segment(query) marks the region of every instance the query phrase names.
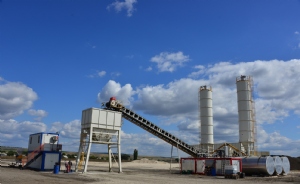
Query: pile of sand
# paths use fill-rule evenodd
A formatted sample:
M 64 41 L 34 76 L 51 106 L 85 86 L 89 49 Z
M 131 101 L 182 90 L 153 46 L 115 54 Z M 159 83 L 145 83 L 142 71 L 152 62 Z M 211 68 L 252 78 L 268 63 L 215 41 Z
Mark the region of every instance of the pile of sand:
M 166 162 L 154 160 L 150 160 L 146 158 L 141 158 L 143 159 L 131 161 L 134 163 L 166 163 Z

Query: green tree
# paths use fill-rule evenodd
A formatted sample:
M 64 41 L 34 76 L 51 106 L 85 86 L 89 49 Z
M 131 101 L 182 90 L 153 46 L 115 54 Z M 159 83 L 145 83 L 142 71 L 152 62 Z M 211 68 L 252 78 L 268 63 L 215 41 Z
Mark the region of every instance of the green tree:
M 133 160 L 137 160 L 138 156 L 138 150 L 136 149 L 135 148 L 133 156 Z
M 90 155 L 89 159 L 98 159 L 98 157 L 94 155 Z
M 22 150 L 22 155 L 27 155 L 28 153 L 27 149 L 26 151 L 25 149 L 23 152 Z
M 16 152 L 11 150 L 7 152 L 7 156 L 14 156 Z
M 130 155 L 126 154 L 121 154 L 121 160 L 129 160 L 130 159 Z

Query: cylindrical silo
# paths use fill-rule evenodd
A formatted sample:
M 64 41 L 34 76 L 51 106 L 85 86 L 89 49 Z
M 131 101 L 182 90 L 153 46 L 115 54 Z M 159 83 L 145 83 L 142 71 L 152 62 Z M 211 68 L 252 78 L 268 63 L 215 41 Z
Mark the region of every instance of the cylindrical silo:
M 212 88 L 210 87 L 205 86 L 201 86 L 199 91 L 200 99 L 200 112 L 201 130 L 201 145 L 214 144 L 213 133 L 213 119 L 212 100 Z
M 275 170 L 274 175 L 278 175 L 282 173 L 283 169 L 282 165 L 282 161 L 280 157 L 279 156 L 275 156 L 273 157 L 274 161 Z
M 283 175 L 287 175 L 290 171 L 290 163 L 287 157 L 281 157 L 282 161 L 282 166 L 283 170 L 282 173 Z
M 243 145 L 245 149 L 245 152 L 247 152 L 247 155 L 254 153 L 255 133 L 255 115 L 254 102 L 252 98 L 252 79 L 251 77 L 247 77 L 242 75 L 243 76 L 237 77 L 236 81 L 237 91 L 238 112 L 239 120 L 239 140 Z
M 272 157 L 268 156 L 266 157 L 246 157 L 242 159 L 242 172 L 243 172 L 247 175 L 273 175 L 273 174 L 275 170 L 274 160 Z

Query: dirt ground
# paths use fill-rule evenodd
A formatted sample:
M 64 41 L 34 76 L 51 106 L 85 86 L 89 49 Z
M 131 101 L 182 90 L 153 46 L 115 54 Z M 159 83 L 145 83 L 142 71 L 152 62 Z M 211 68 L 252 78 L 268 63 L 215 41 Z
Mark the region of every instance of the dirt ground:
M 66 184 L 70 183 L 75 184 L 119 184 L 119 183 L 126 184 L 142 184 L 140 183 L 151 184 L 153 183 L 158 184 L 167 184 L 182 183 L 186 184 L 205 183 L 209 184 L 214 183 L 230 184 L 233 183 L 254 183 L 258 184 L 263 183 L 274 183 L 278 184 L 285 183 L 300 183 L 300 171 L 292 171 L 286 176 L 264 177 L 248 177 L 236 180 L 230 179 L 226 179 L 220 176 L 215 177 L 190 174 L 180 174 L 179 164 L 174 164 L 173 162 L 171 172 L 169 163 L 154 161 L 147 161 L 123 162 L 122 165 L 123 173 L 118 173 L 118 166 L 115 162 L 113 165 L 113 172 L 108 172 L 108 162 L 89 162 L 88 171 L 86 174 L 71 172 L 73 173 L 65 173 L 62 171 L 58 174 L 54 174 L 51 172 L 43 172 L 28 170 L 29 169 L 23 170 L 16 168 L 7 167 L 9 160 L 2 160 L 2 167 L 0 167 L 0 184 L 12 184 L 16 183 L 29 184 L 38 184 L 42 183 L 49 184 L 57 184 L 61 183 Z M 62 169 L 64 169 L 62 164 Z

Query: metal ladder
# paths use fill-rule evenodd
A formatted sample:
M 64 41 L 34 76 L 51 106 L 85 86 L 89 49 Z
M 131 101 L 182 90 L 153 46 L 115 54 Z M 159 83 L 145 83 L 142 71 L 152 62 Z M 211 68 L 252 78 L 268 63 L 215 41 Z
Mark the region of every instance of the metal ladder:
M 82 170 L 82 166 L 85 165 L 86 159 L 88 158 L 85 158 L 85 155 L 87 155 L 88 148 L 87 144 L 88 146 L 88 136 L 83 135 L 83 132 L 81 135 L 81 145 L 79 158 L 80 158 L 78 165 L 76 163 L 77 167 L 77 170 Z
M 176 137 L 170 133 L 164 130 L 153 123 L 144 118 L 133 111 L 124 107 L 120 108 L 110 108 L 111 110 L 118 111 L 122 112 L 122 116 L 129 121 L 142 128 L 152 134 L 160 138 L 170 144 L 176 147 L 177 147 L 184 152 L 194 157 L 198 157 L 200 153 L 200 151 Z

